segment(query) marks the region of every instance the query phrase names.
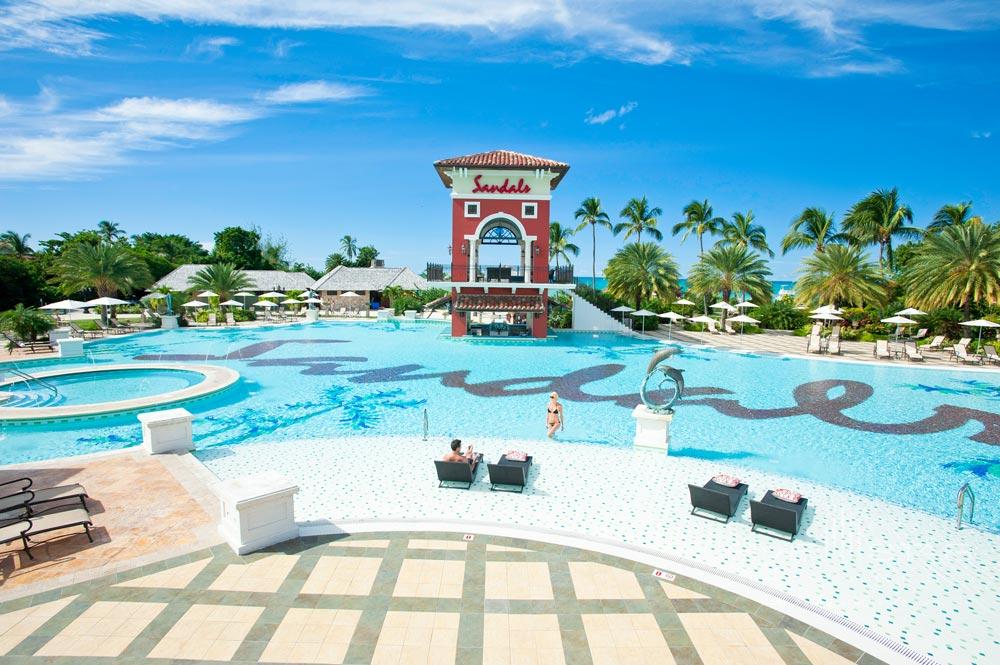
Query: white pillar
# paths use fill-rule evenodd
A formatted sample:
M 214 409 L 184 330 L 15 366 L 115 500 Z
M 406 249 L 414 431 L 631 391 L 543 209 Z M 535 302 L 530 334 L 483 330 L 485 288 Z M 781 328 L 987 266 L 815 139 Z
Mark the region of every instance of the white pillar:
M 525 282 L 528 283 L 533 282 L 533 273 L 532 269 L 533 263 L 533 240 L 525 240 L 526 253 Z
M 223 481 L 217 489 L 221 504 L 221 519 L 218 530 L 235 552 L 241 555 L 298 537 L 299 531 L 294 519 L 294 496 L 300 489 L 281 474 L 270 472 L 257 475 Z
M 182 452 L 194 450 L 192 427 L 193 415 L 184 408 L 176 408 L 167 410 L 139 413 L 136 418 L 141 422 L 143 440 L 142 447 L 149 455 L 173 452 Z
M 672 414 L 660 414 L 652 412 L 645 405 L 640 404 L 633 410 L 632 415 L 636 422 L 636 428 L 633 444 L 638 447 L 643 447 L 666 451 L 669 447 L 669 425 L 672 419 Z
M 160 329 L 174 329 L 178 328 L 178 315 L 169 315 L 165 314 L 160 317 L 161 322 Z
M 315 309 L 308 309 L 305 313 L 305 322 L 314 322 L 318 321 L 319 315 L 319 310 Z
M 78 338 L 64 338 L 57 341 L 59 357 L 64 358 L 82 357 L 84 355 L 83 344 L 83 340 Z
M 55 342 L 72 337 L 72 330 L 67 327 L 60 327 L 49 331 L 48 335 L 50 342 Z

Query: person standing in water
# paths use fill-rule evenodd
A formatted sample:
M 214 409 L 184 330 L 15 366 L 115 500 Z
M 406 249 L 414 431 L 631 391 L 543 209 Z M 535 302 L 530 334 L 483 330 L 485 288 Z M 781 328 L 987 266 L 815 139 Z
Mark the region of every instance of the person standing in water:
M 556 431 L 564 428 L 564 413 L 562 404 L 558 401 L 558 394 L 555 392 L 551 392 L 547 410 L 546 420 L 547 430 L 547 434 L 549 438 L 553 438 Z

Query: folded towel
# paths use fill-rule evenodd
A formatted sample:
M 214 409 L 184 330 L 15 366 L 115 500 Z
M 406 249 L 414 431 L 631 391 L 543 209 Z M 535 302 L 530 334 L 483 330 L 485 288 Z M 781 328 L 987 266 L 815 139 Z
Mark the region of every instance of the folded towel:
M 789 503 L 799 503 L 802 497 L 800 493 L 785 489 L 777 489 L 772 491 L 772 495 L 776 498 Z
M 728 487 L 737 487 L 740 483 L 740 479 L 734 476 L 722 473 L 712 476 L 712 481 L 717 484 Z

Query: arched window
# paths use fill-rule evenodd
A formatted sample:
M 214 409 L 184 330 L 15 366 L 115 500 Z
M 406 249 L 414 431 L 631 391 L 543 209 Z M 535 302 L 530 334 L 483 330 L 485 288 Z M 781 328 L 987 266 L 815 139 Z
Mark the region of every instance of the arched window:
M 518 245 L 520 240 L 516 232 L 502 223 L 499 223 L 487 229 L 482 235 L 480 241 L 481 245 Z

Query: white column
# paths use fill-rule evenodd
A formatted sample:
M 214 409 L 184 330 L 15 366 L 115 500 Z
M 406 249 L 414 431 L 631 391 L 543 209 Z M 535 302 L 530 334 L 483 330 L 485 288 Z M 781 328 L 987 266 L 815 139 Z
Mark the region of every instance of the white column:
M 294 496 L 300 489 L 281 474 L 270 472 L 224 481 L 218 486 L 217 491 L 221 504 L 221 519 L 218 530 L 235 552 L 241 555 L 298 537 L 299 531 L 294 519 Z
M 151 455 L 172 452 L 183 452 L 193 450 L 192 414 L 183 408 L 176 408 L 167 410 L 139 413 L 137 417 L 141 424 L 143 441 L 142 446 L 146 453 Z
M 525 271 L 525 282 L 533 282 L 533 254 L 534 256 L 533 247 L 534 240 L 529 239 L 525 241 L 526 254 Z
M 632 415 L 636 422 L 636 428 L 633 442 L 635 446 L 667 451 L 669 447 L 669 425 L 672 419 L 672 414 L 660 414 L 652 412 L 645 405 L 640 404 L 633 410 Z
M 79 338 L 67 337 L 57 341 L 59 357 L 66 358 L 80 357 L 84 355 L 83 344 L 83 340 Z

